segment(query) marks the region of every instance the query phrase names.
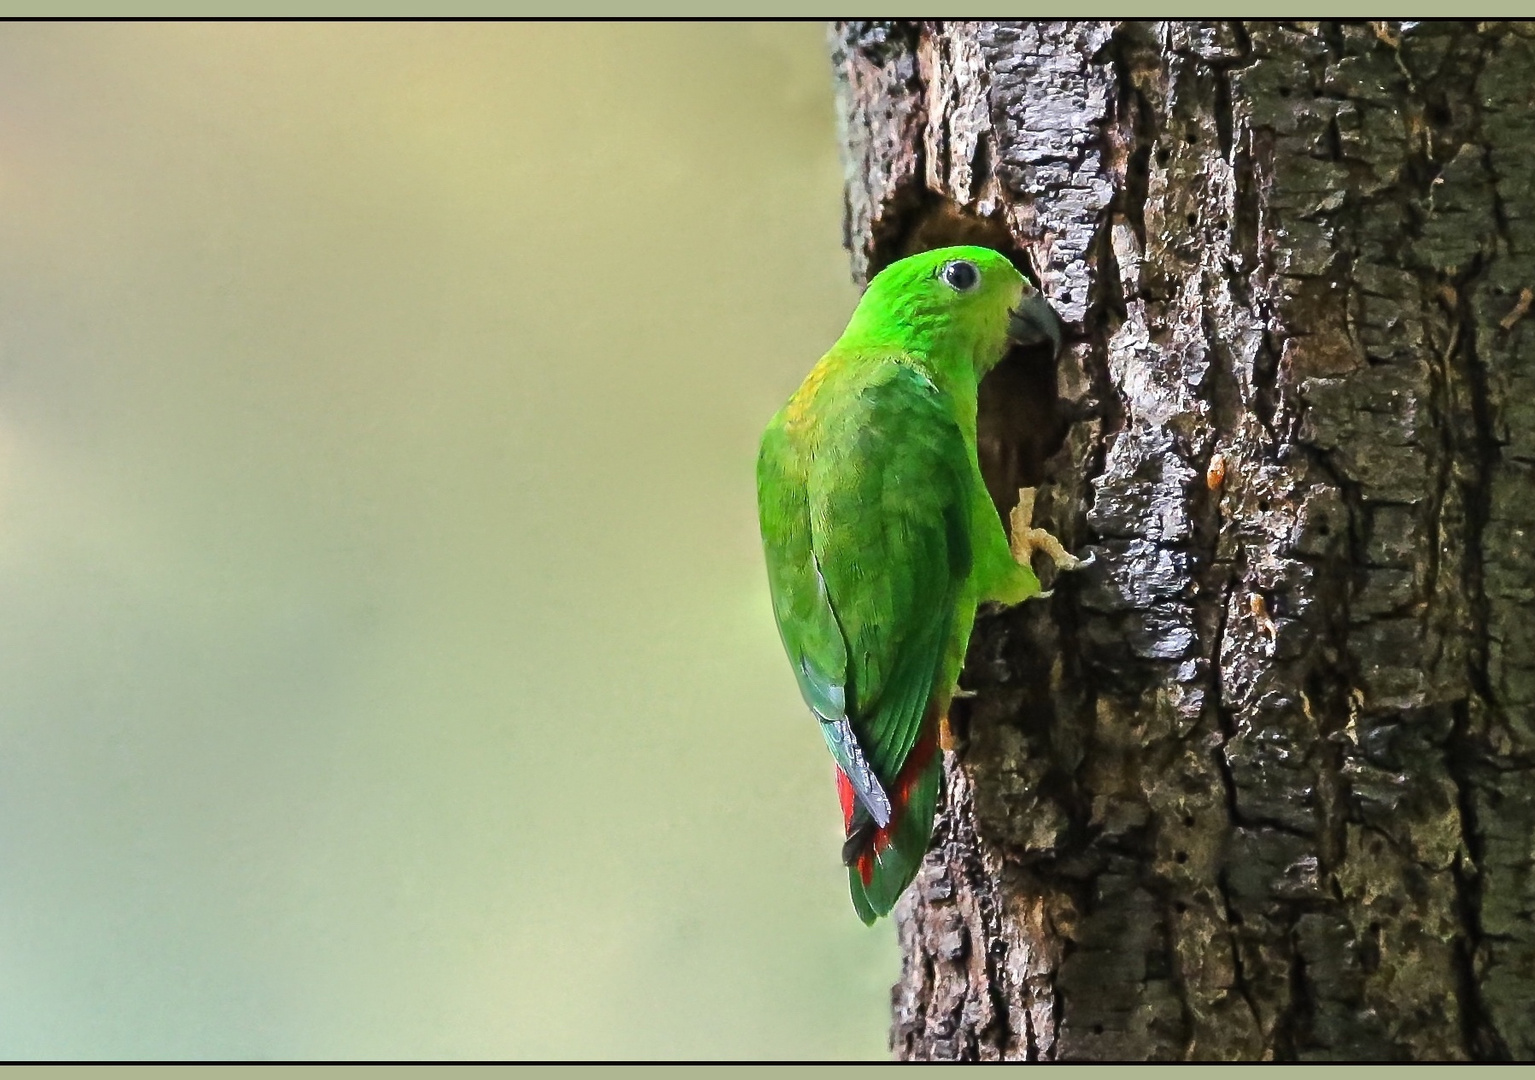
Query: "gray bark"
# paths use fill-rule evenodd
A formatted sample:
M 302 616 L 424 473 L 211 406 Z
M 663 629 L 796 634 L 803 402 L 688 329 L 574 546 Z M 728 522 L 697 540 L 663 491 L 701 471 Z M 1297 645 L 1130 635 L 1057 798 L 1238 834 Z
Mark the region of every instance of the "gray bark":
M 906 964 L 894 994 L 893 1049 L 900 1058 L 1165 1059 L 1532 1059 L 1535 1048 L 1535 334 L 1535 32 L 1503 23 L 1091 23 L 838 24 L 831 33 L 847 164 L 847 242 L 859 279 L 912 250 L 974 240 L 1005 250 L 1038 281 L 1070 329 L 1061 359 L 1019 350 L 982 387 L 982 465 L 1004 518 L 1020 482 L 1041 486 L 1038 520 L 1097 565 L 1059 580 L 1054 598 L 980 619 L 962 684 L 980 694 L 954 722 L 966 739 L 948 762 L 948 793 L 928 862 L 897 913 Z

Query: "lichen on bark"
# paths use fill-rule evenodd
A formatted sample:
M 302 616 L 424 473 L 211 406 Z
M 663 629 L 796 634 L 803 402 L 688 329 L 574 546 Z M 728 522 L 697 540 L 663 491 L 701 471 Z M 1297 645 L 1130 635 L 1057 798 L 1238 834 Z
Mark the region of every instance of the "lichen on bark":
M 1096 553 L 1095 567 L 1059 581 L 1053 599 L 980 619 L 962 684 L 979 693 L 955 725 L 967 737 L 948 763 L 948 799 L 926 867 L 898 912 L 905 967 L 896 991 L 892 1048 L 903 1058 L 1160 1059 L 1530 1059 L 1535 1051 L 1535 573 L 1535 318 L 1535 35 L 1525 23 L 837 23 L 831 34 L 847 167 L 847 241 L 859 279 L 909 251 L 962 240 L 992 243 L 1034 276 L 1071 331 L 1060 360 L 1020 350 L 982 387 L 981 464 L 1002 512 L 1019 483 L 1039 484 L 1041 518 L 1071 547 Z

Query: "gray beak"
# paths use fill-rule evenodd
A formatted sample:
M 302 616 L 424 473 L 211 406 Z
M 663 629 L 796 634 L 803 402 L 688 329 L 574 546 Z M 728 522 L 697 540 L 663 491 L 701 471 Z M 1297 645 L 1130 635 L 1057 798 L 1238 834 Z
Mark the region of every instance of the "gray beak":
M 1059 354 L 1062 344 L 1062 328 L 1058 316 L 1037 290 L 1031 290 L 1016 310 L 1010 312 L 1008 335 L 1011 340 L 1022 345 L 1036 345 L 1048 341 L 1052 344 L 1052 356 Z

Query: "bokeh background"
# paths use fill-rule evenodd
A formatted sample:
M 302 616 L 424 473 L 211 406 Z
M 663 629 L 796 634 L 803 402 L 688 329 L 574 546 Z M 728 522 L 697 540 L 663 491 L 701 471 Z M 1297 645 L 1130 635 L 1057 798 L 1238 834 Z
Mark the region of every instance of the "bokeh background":
M 760 564 L 752 475 L 757 433 L 843 324 L 856 298 L 840 246 L 840 171 L 823 28 L 796 25 L 10 24 L 0 26 L 0 1057 L 882 1057 L 898 955 L 889 924 L 866 931 L 847 904 L 830 765 L 778 648 Z

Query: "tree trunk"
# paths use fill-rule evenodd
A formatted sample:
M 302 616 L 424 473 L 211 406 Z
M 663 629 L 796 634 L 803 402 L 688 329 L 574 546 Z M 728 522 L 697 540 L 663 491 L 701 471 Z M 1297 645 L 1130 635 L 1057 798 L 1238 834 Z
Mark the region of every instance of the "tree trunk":
M 1006 251 L 1037 280 L 1069 327 L 1061 358 L 1019 350 L 982 386 L 981 462 L 1002 512 L 1023 483 L 1040 486 L 1038 521 L 1097 564 L 1057 580 L 1054 598 L 980 619 L 962 684 L 973 691 L 929 861 L 897 912 L 906 966 L 894 994 L 893 1048 L 900 1058 L 1161 1059 L 1529 1059 L 1535 1056 L 1535 551 L 1535 81 L 1535 38 L 1529 25 L 1476 23 L 837 24 L 832 35 L 848 170 L 847 241 L 859 279 L 910 251 L 974 240 Z

